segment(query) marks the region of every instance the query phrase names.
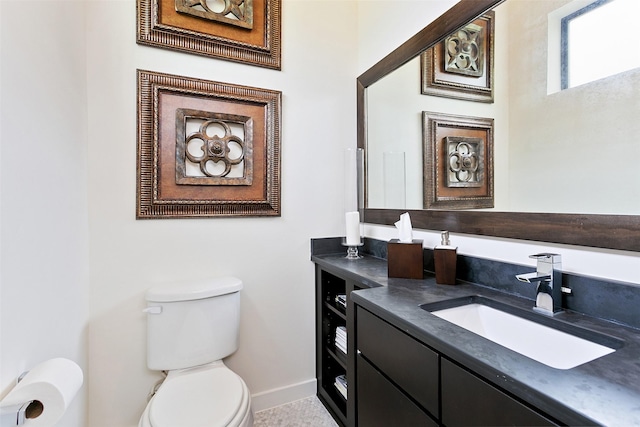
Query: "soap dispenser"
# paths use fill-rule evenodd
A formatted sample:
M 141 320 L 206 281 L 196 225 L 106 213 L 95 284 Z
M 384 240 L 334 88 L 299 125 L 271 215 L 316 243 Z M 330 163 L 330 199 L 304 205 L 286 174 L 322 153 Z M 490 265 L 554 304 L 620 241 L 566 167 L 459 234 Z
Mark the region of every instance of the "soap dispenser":
M 434 248 L 434 257 L 435 267 L 436 283 L 440 284 L 455 285 L 456 279 L 457 247 L 452 246 L 450 243 L 448 230 L 441 233 L 441 244 Z

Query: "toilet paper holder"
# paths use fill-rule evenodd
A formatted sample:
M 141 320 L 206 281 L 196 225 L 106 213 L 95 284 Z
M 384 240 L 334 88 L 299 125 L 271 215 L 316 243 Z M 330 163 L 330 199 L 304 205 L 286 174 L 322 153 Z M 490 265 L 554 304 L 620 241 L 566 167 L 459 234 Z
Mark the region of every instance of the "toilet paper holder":
M 8 426 L 19 426 L 24 424 L 27 419 L 36 418 L 43 413 L 44 408 L 43 404 L 37 400 L 31 400 L 33 401 L 28 401 L 21 404 L 6 406 L 2 406 L 0 401 L 0 420 L 4 421 L 5 419 L 10 420 L 10 424 L 5 424 Z M 28 372 L 28 371 L 21 374 L 17 380 L 17 384 L 21 381 Z
M 29 419 L 38 417 L 43 411 L 43 407 L 42 403 L 36 400 L 33 400 L 22 404 L 3 407 L 0 407 L 0 418 L 7 418 L 8 420 L 12 420 L 11 424 L 5 424 L 12 426 L 18 426 L 22 425 Z

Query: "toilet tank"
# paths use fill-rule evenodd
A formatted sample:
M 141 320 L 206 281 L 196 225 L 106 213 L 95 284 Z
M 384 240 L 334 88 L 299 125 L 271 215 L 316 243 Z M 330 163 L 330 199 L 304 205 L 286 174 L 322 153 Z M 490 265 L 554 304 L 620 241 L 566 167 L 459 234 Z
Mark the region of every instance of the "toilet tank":
M 222 277 L 205 280 L 169 283 L 151 288 L 146 293 L 147 309 L 147 366 L 153 370 L 176 370 L 200 365 L 219 360 L 235 352 L 238 346 L 240 311 L 240 291 L 242 287 L 242 281 L 234 277 Z

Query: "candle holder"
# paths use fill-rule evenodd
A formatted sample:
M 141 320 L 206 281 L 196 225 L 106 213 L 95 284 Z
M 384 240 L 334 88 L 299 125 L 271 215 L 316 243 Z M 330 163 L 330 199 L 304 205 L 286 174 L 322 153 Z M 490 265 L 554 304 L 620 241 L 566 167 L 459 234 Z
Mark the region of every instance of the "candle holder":
M 365 244 L 361 241 L 360 243 L 354 244 L 347 244 L 345 239 L 342 240 L 342 245 L 346 247 L 347 247 L 347 254 L 345 258 L 349 260 L 355 260 L 363 258 L 361 255 L 359 255 L 358 247 L 362 246 Z

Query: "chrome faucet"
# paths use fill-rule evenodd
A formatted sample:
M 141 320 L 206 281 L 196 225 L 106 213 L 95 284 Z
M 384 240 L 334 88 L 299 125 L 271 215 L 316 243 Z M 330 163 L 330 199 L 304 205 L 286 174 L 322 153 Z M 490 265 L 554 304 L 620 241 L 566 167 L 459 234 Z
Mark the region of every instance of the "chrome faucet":
M 536 272 L 516 275 L 516 277 L 519 281 L 527 283 L 537 283 L 535 310 L 546 315 L 552 316 L 562 310 L 562 276 L 561 255 L 550 253 L 539 253 L 528 257 L 537 260 L 537 267 Z

